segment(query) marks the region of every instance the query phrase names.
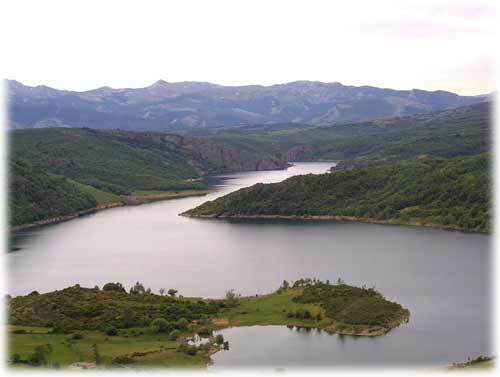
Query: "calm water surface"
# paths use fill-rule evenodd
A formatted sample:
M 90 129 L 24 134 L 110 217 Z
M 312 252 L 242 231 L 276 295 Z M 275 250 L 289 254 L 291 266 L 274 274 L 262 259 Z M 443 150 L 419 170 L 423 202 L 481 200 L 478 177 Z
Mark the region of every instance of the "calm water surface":
M 9 292 L 14 295 L 55 290 L 78 283 L 90 287 L 118 280 L 128 287 L 139 280 L 156 291 L 160 288 L 174 288 L 186 296 L 220 297 L 231 287 L 243 295 L 269 292 L 277 288 L 283 279 L 292 280 L 303 277 L 316 277 L 333 281 L 340 277 L 351 284 L 374 286 L 392 300 L 399 302 L 411 312 L 410 323 L 374 339 L 336 336 L 323 333 L 291 330 L 285 327 L 256 327 L 227 329 L 222 332 L 230 342 L 230 350 L 214 355 L 215 368 L 242 366 L 284 367 L 298 365 L 439 365 L 493 352 L 490 343 L 491 326 L 490 309 L 490 236 L 410 227 L 341 222 L 241 221 L 194 219 L 177 216 L 181 212 L 231 191 L 259 182 L 276 182 L 297 174 L 323 173 L 332 163 L 299 163 L 285 171 L 250 172 L 231 175 L 209 196 L 178 199 L 134 207 L 115 208 L 64 223 L 17 233 L 11 242 L 17 251 L 7 254 Z

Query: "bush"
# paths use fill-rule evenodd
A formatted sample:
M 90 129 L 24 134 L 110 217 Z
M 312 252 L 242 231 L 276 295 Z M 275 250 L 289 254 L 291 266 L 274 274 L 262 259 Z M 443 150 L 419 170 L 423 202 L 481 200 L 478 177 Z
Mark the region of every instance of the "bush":
M 196 355 L 198 350 L 196 346 L 193 345 L 193 346 L 186 344 L 183 343 L 178 346 L 177 351 L 189 355 L 193 356 Z
M 222 345 L 224 342 L 224 338 L 222 334 L 218 334 L 215 338 L 215 343 L 219 345 Z
M 65 328 L 57 326 L 53 328 L 49 331 L 49 333 L 54 334 L 67 334 L 68 332 Z
M 79 333 L 75 333 L 70 336 L 71 341 L 72 340 L 79 340 L 83 339 L 83 335 Z
M 180 318 L 176 323 L 176 327 L 180 330 L 186 330 L 189 323 L 189 321 L 188 320 L 184 318 Z
M 174 341 L 178 339 L 180 335 L 180 331 L 178 330 L 173 330 L 173 332 L 172 330 L 168 336 L 168 339 L 172 341 Z
M 118 333 L 117 329 L 113 326 L 107 326 L 105 329 L 105 334 L 109 336 L 116 336 Z
M 160 332 L 160 327 L 156 325 L 151 325 L 149 328 L 151 333 L 154 334 L 156 334 Z
M 20 355 L 17 353 L 11 355 L 10 361 L 12 364 L 16 364 L 21 363 L 22 360 L 21 359 Z
M 169 324 L 166 319 L 162 318 L 156 318 L 151 322 L 151 326 L 156 326 L 159 328 L 159 332 L 164 332 L 168 330 Z
M 203 327 L 199 329 L 198 332 L 197 332 L 200 337 L 205 337 L 205 338 L 210 336 L 212 332 L 209 328 Z
M 126 292 L 124 287 L 123 287 L 121 283 L 118 282 L 114 283 L 110 282 L 105 284 L 102 289 L 104 291 L 113 291 L 122 292 Z

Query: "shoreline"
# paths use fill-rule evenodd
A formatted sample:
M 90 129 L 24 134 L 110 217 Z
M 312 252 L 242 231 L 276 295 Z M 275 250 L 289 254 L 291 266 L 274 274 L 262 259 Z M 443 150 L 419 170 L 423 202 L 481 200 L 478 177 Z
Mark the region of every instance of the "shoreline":
M 425 227 L 443 230 L 456 231 L 489 235 L 492 233 L 488 232 L 484 232 L 462 228 L 457 226 L 422 222 L 409 222 L 394 220 L 380 220 L 376 219 L 350 216 L 328 215 L 214 215 L 205 215 L 189 214 L 189 211 L 179 214 L 179 216 L 194 218 L 219 219 L 267 219 L 294 220 L 315 220 L 338 221 L 345 221 L 387 225 L 399 225 L 421 227 Z
M 136 206 L 166 200 L 178 199 L 197 196 L 203 196 L 215 191 L 210 189 L 205 190 L 199 190 L 199 192 L 191 192 L 188 194 L 183 194 L 180 192 L 177 194 L 162 194 L 147 196 L 138 196 L 136 195 L 122 196 L 122 202 L 115 202 L 107 204 L 102 204 L 95 207 L 79 211 L 75 213 L 66 215 L 52 217 L 30 223 L 9 227 L 7 232 L 12 233 L 23 230 L 47 225 L 51 225 L 69 221 L 83 216 L 99 212 L 105 210 L 118 207 Z
M 122 206 L 126 205 L 122 202 L 116 202 L 108 204 L 101 205 L 88 209 L 76 212 L 72 214 L 60 216 L 53 217 L 38 221 L 30 223 L 9 227 L 8 232 L 11 233 L 31 228 L 60 223 L 72 220 L 79 217 L 89 214 L 95 213 L 104 210 Z

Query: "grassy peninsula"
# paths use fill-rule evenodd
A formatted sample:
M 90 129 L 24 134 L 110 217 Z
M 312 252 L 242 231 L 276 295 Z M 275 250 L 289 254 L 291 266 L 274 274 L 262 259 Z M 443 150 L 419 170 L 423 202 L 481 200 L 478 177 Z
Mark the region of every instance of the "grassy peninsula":
M 128 293 L 120 283 L 109 283 L 101 288 L 84 288 L 77 285 L 58 291 L 42 294 L 34 292 L 26 296 L 8 298 L 9 312 L 9 349 L 11 366 L 19 367 L 56 367 L 105 368 L 124 367 L 137 368 L 160 367 L 205 367 L 210 361 L 210 355 L 221 349 L 228 349 L 231 345 L 214 331 L 231 326 L 282 325 L 319 328 L 332 333 L 361 336 L 378 336 L 409 320 L 409 312 L 400 305 L 387 300 L 373 288 L 360 288 L 347 285 L 340 279 L 334 284 L 314 279 L 301 279 L 292 284 L 285 281 L 278 290 L 270 294 L 241 297 L 232 290 L 228 290 L 224 299 L 206 299 L 178 296 L 176 290 L 172 289 L 155 294 L 138 282 Z M 204 344 L 194 344 L 190 341 L 197 337 L 207 338 Z
M 479 232 L 487 232 L 491 229 L 490 214 L 490 155 L 486 153 L 478 156 L 459 157 L 451 159 L 427 158 L 349 170 L 343 170 L 320 175 L 295 176 L 279 183 L 269 184 L 257 184 L 205 203 L 198 207 L 187 211 L 183 215 L 194 217 L 324 219 L 353 220 L 394 224 L 404 224 L 436 227 Z

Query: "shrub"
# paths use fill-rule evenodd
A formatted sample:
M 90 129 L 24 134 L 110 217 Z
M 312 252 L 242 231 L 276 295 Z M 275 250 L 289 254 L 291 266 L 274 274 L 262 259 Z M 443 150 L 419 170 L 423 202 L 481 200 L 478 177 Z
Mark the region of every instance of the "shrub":
M 49 333 L 54 334 L 67 334 L 68 332 L 65 328 L 57 326 L 53 328 L 49 331 Z
M 158 327 L 160 332 L 164 332 L 168 330 L 169 324 L 166 319 L 162 318 L 156 318 L 151 322 L 151 326 L 156 326 Z
M 215 338 L 215 343 L 219 345 L 222 345 L 224 342 L 224 338 L 222 334 L 218 334 Z
M 178 339 L 180 335 L 180 331 L 178 330 L 173 330 L 173 332 L 172 330 L 168 336 L 168 339 L 172 341 L 174 341 Z
M 233 289 L 226 291 L 226 296 L 225 296 L 227 303 L 228 306 L 236 306 L 238 303 L 240 296 L 239 294 L 235 293 L 234 289 Z
M 104 291 L 113 291 L 122 292 L 126 292 L 124 287 L 123 287 L 121 283 L 118 282 L 114 283 L 110 282 L 105 284 L 102 289 Z
M 107 326 L 105 329 L 105 331 L 106 335 L 111 336 L 116 336 L 118 333 L 117 329 L 113 326 Z
M 156 334 L 160 332 L 160 327 L 156 325 L 151 325 L 149 328 L 151 333 L 154 334 Z
M 11 355 L 10 361 L 12 364 L 16 364 L 21 362 L 22 361 L 20 355 L 18 353 L 14 353 L 16 354 Z
M 209 328 L 203 327 L 198 330 L 198 335 L 201 337 L 208 337 L 210 336 L 212 332 Z
M 186 330 L 189 323 L 189 321 L 188 320 L 184 318 L 180 318 L 176 323 L 176 327 L 180 330 Z

